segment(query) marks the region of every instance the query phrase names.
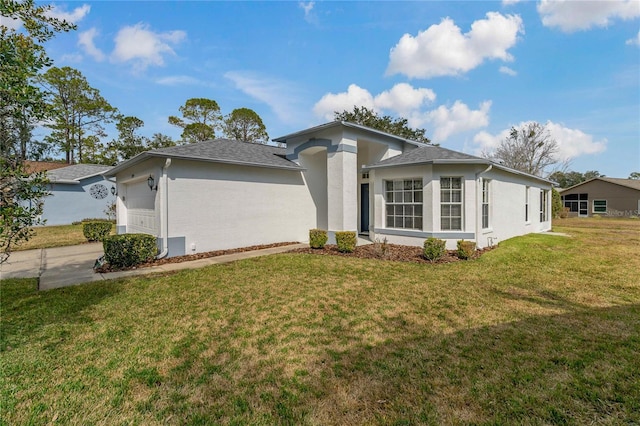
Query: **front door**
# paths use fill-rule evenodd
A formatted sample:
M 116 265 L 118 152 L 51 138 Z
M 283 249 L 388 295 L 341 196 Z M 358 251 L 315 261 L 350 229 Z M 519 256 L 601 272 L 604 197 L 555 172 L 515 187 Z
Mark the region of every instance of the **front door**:
M 369 183 L 361 183 L 361 201 L 360 210 L 361 214 L 360 223 L 360 233 L 365 234 L 369 233 Z
M 584 217 L 588 216 L 588 201 L 579 201 L 579 216 Z

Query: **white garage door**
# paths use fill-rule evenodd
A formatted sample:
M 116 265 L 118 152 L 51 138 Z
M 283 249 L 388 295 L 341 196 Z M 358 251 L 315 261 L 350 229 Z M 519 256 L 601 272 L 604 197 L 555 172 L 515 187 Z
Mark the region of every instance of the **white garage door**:
M 127 206 L 127 233 L 144 233 L 153 235 L 157 235 L 156 215 L 154 207 L 157 191 L 150 190 L 145 179 L 143 181 L 127 184 L 125 205 Z

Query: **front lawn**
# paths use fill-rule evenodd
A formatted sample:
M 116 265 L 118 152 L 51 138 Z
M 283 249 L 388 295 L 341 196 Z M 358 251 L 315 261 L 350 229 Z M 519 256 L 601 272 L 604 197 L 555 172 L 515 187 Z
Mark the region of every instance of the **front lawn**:
M 283 254 L 177 273 L 91 284 L 37 293 L 35 280 L 5 280 L 0 283 L 1 298 L 0 383 L 0 424 L 399 424 L 593 424 L 640 424 L 640 221 L 626 220 L 585 222 L 581 219 L 565 219 L 554 224 L 554 230 L 571 234 L 571 238 L 538 234 L 509 240 L 475 261 L 431 265 L 300 254 Z
M 66 246 L 88 243 L 83 234 L 83 224 L 76 224 L 74 225 L 61 225 L 51 226 L 33 227 L 34 234 L 29 240 L 18 245 L 11 249 L 15 251 Z M 115 224 L 112 229 L 112 234 L 115 233 Z

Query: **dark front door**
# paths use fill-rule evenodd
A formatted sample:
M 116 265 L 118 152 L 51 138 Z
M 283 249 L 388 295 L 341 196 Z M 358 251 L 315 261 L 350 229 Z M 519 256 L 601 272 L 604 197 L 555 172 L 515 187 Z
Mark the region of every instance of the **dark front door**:
M 364 182 L 361 186 L 361 202 L 360 209 L 361 213 L 360 224 L 360 233 L 367 234 L 369 233 L 369 184 Z

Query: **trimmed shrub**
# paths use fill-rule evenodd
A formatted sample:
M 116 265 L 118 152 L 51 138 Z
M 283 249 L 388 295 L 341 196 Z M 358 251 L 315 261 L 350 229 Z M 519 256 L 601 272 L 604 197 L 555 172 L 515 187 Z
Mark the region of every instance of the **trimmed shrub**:
M 339 251 L 345 253 L 350 253 L 354 251 L 357 243 L 356 233 L 352 231 L 339 231 L 335 233 L 336 243 Z
M 122 234 L 118 235 L 114 235 L 104 238 L 103 243 L 105 258 L 110 266 L 119 268 L 134 266 L 153 259 L 156 255 L 158 251 L 156 243 L 156 237 L 148 234 Z
M 476 243 L 474 242 L 462 240 L 457 240 L 457 257 L 461 259 L 466 260 L 472 258 L 476 250 Z
M 566 218 L 569 216 L 570 208 L 564 206 L 560 212 L 559 217 L 562 218 Z
M 316 249 L 320 249 L 324 247 L 328 239 L 327 231 L 319 229 L 309 229 L 309 235 L 310 247 Z
M 93 221 L 89 222 L 83 222 L 83 234 L 85 238 L 89 241 L 102 241 L 105 237 L 109 235 L 113 226 L 112 222 L 100 221 Z
M 446 252 L 446 241 L 437 238 L 431 237 L 424 241 L 423 256 L 428 260 L 432 262 L 436 261 L 444 256 Z

